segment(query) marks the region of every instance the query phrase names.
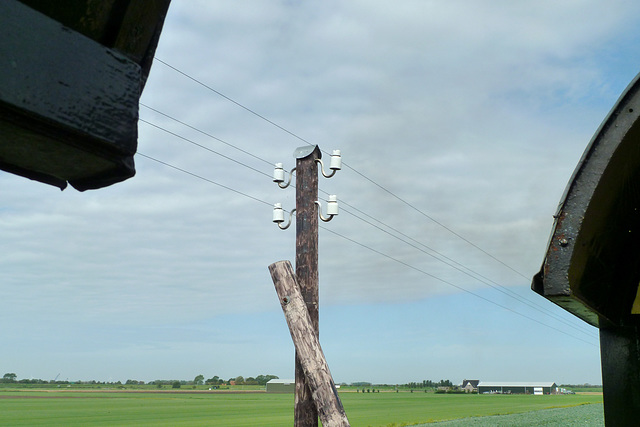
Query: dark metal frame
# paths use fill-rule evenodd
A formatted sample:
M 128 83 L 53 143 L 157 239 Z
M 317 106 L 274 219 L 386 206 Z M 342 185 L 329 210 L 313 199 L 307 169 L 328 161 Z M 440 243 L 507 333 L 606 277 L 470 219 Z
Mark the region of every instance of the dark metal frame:
M 557 212 L 547 251 L 541 271 L 534 277 L 532 289 L 600 330 L 601 359 L 604 391 L 605 420 L 608 425 L 632 425 L 640 416 L 640 315 L 632 312 L 640 280 L 640 74 L 625 90 L 588 145 L 568 185 Z

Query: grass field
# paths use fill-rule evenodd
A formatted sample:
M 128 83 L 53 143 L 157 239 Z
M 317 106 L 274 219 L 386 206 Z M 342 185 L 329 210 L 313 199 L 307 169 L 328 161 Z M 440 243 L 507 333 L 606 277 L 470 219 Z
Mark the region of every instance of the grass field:
M 168 392 L 77 391 L 61 390 L 37 391 L 17 390 L 13 391 L 1 390 L 0 395 L 0 425 L 15 426 L 88 426 L 134 425 L 139 426 L 198 426 L 207 425 L 230 426 L 293 426 L 293 394 L 246 393 Z M 352 426 L 401 426 L 459 418 L 520 413 L 548 408 L 573 406 L 602 402 L 602 396 L 594 395 L 525 396 L 521 395 L 440 395 L 429 393 L 357 393 L 347 392 L 339 394 Z
M 583 427 L 604 427 L 604 413 L 603 404 L 587 404 L 566 408 L 560 408 L 546 409 L 523 413 L 494 416 L 487 416 L 476 418 L 467 418 L 456 420 L 439 422 L 436 424 L 422 424 L 417 427 L 521 427 L 542 426 Z

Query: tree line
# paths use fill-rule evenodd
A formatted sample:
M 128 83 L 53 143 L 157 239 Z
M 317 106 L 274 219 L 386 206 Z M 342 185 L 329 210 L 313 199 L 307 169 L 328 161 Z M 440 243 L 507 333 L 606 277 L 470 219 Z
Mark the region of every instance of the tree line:
M 257 385 L 264 386 L 270 379 L 279 379 L 279 377 L 274 375 L 259 375 L 255 377 L 247 377 L 239 376 L 226 379 L 216 376 L 206 379 L 204 375 L 199 374 L 192 380 L 157 380 L 149 382 L 141 381 L 134 379 L 128 379 L 124 384 L 120 381 L 114 382 L 101 382 L 93 380 L 89 381 L 75 381 L 74 384 L 80 384 L 97 385 L 102 384 L 135 386 L 136 385 L 153 385 L 161 387 L 167 385 L 177 388 L 184 386 L 208 385 L 213 386 L 232 385 Z M 70 384 L 67 380 L 62 381 L 54 380 L 49 381 L 38 379 L 24 379 L 18 380 L 16 373 L 7 373 L 0 379 L 0 383 L 44 384 Z M 410 382 L 398 386 L 411 389 L 425 389 L 443 387 L 455 387 L 453 383 L 449 379 L 440 381 L 424 380 L 421 382 Z M 369 387 L 373 384 L 369 382 L 355 382 L 350 385 L 358 387 Z
M 259 375 L 256 377 L 247 377 L 239 376 L 234 378 L 230 378 L 225 380 L 217 376 L 213 376 L 212 378 L 205 380 L 203 376 L 201 375 L 195 378 L 201 380 L 199 381 L 204 381 L 204 384 L 215 385 L 229 384 L 242 385 L 266 385 L 266 383 L 272 379 L 279 379 L 279 377 L 274 375 Z
M 255 377 L 246 377 L 240 376 L 224 379 L 218 376 L 214 376 L 206 380 L 203 374 L 198 374 L 192 381 L 184 380 L 157 380 L 147 383 L 134 379 L 128 379 L 123 385 L 143 385 L 147 384 L 156 385 L 170 385 L 175 386 L 176 382 L 180 385 L 211 385 L 218 386 L 227 384 L 244 385 L 265 385 L 270 379 L 277 379 L 280 377 L 273 375 L 259 375 Z M 16 373 L 5 373 L 3 377 L 0 379 L 0 383 L 42 384 L 70 384 L 67 380 L 62 381 L 54 380 L 49 381 L 40 379 L 22 379 L 18 380 Z M 103 384 L 122 385 L 122 381 L 110 382 L 101 382 L 93 380 L 89 381 L 75 381 L 74 384 Z
M 447 379 L 448 380 L 442 380 L 435 382 L 431 380 L 424 380 L 420 383 L 416 382 L 410 382 L 406 384 L 406 387 L 413 389 L 435 388 L 442 387 L 454 387 L 454 385 L 451 381 Z

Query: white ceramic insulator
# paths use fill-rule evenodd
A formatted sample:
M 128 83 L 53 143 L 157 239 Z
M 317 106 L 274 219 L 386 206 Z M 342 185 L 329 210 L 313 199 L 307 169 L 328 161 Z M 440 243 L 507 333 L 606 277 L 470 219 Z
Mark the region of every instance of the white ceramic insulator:
M 276 183 L 284 182 L 285 176 L 285 172 L 283 168 L 283 164 L 281 163 L 276 163 L 275 166 L 273 177 L 273 182 L 278 182 Z
M 338 215 L 338 207 L 337 196 L 335 195 L 329 195 L 329 197 L 327 205 L 327 215 Z
M 284 222 L 284 211 L 282 208 L 282 204 L 280 203 L 276 203 L 274 204 L 273 217 L 273 222 L 277 223 L 281 223 Z
M 333 170 L 341 170 L 341 154 L 340 150 L 333 150 L 330 161 L 330 169 Z

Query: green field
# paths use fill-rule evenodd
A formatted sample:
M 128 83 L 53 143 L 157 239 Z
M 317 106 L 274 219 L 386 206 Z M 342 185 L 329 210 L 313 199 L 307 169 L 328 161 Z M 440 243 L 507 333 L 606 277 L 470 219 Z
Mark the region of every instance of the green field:
M 181 392 L 87 391 L 53 390 L 46 391 L 20 390 L 1 390 L 0 395 L 0 425 L 21 426 L 45 425 L 50 426 L 105 426 L 124 425 L 147 426 L 194 426 L 207 425 L 230 426 L 293 426 L 293 394 L 242 393 Z M 430 393 L 385 392 L 379 393 L 364 393 L 342 392 L 340 396 L 352 426 L 402 426 L 458 418 L 520 413 L 555 407 L 565 407 L 602 402 L 602 395 L 552 395 L 548 396 L 502 395 L 441 395 Z

